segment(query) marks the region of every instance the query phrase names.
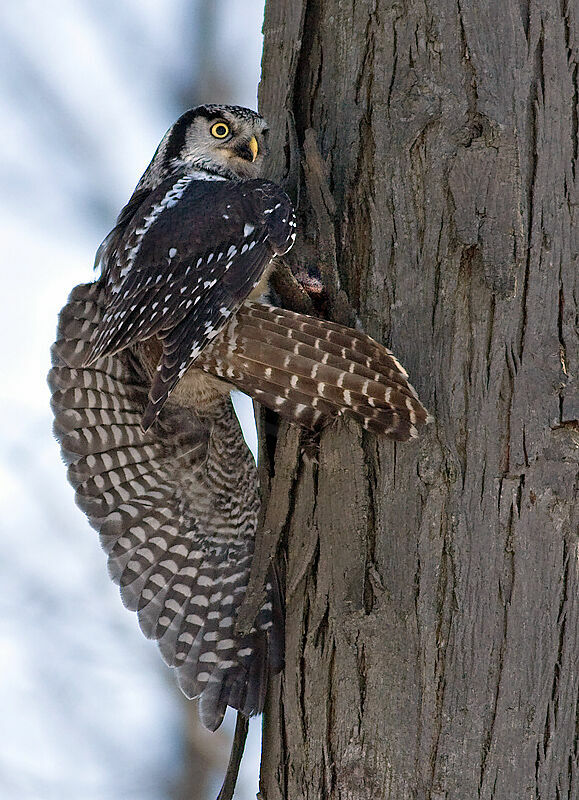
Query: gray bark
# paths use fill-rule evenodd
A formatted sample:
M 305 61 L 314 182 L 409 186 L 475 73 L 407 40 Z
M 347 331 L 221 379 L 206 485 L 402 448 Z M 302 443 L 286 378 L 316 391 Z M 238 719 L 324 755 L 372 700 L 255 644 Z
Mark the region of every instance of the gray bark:
M 283 175 L 287 121 L 293 117 L 300 145 L 311 127 L 328 170 L 324 208 L 302 180 L 300 199 L 300 238 L 293 258 L 303 265 L 314 251 L 337 268 L 341 283 L 367 332 L 393 349 L 435 419 L 418 441 L 400 445 L 377 439 L 349 423 L 337 423 L 322 434 L 316 460 L 294 429 L 280 427 L 274 461 L 263 460 L 264 490 L 271 493 L 265 526 L 281 539 L 286 561 L 287 651 L 285 672 L 271 687 L 260 782 L 263 800 L 307 798 L 559 799 L 579 797 L 577 746 L 579 619 L 577 550 L 579 419 L 577 387 L 578 253 L 578 111 L 579 7 L 574 0 L 424 1 L 267 0 L 260 105 L 272 128 L 272 150 L 280 155 L 273 173 Z

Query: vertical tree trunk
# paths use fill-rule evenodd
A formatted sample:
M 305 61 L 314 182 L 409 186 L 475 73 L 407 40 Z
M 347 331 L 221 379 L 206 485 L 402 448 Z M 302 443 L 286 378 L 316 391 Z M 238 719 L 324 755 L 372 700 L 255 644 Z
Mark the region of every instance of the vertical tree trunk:
M 352 424 L 338 424 L 322 433 L 317 460 L 304 457 L 296 430 L 281 427 L 271 475 L 269 523 L 282 533 L 287 555 L 287 653 L 285 673 L 271 692 L 261 776 L 263 800 L 310 798 L 470 799 L 577 798 L 578 620 L 577 515 L 579 403 L 577 392 L 578 246 L 578 100 L 579 8 L 572 0 L 389 2 L 382 0 L 267 0 L 261 109 L 272 125 L 273 150 L 282 154 L 289 110 L 301 144 L 309 127 L 327 164 L 326 233 L 305 183 L 300 194 L 302 240 L 295 254 L 305 262 L 313 244 L 324 261 L 335 259 L 342 283 L 367 332 L 393 349 L 435 419 L 420 440 L 402 446 L 378 439 Z

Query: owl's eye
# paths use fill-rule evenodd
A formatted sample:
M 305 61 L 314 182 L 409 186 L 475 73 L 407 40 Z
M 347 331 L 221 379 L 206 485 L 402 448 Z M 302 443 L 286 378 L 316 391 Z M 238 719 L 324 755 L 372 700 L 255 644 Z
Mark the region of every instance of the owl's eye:
M 211 127 L 210 131 L 213 136 L 218 139 L 223 139 L 227 137 L 230 132 L 230 128 L 226 123 L 222 122 L 217 122 Z

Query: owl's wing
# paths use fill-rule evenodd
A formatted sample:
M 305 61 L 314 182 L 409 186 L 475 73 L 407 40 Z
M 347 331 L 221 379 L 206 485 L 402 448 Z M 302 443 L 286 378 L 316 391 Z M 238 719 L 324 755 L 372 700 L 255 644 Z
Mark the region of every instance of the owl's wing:
M 86 356 L 86 366 L 105 355 L 110 355 L 156 334 L 163 343 L 163 356 L 153 382 L 143 424 L 146 429 L 153 422 L 176 383 L 209 342 L 216 336 L 258 283 L 271 259 L 286 251 L 293 242 L 295 226 L 291 204 L 284 192 L 274 184 L 258 180 L 240 182 L 195 180 L 186 175 L 165 181 L 139 206 L 117 246 L 108 256 L 103 275 L 107 301 L 103 317 Z
M 202 722 L 212 730 L 218 727 L 228 704 L 248 715 L 262 711 L 268 672 L 280 670 L 283 657 L 283 620 L 279 596 L 273 572 L 268 581 L 266 601 L 247 637 L 235 633 L 236 614 L 247 588 L 259 507 L 258 482 L 255 466 L 228 398 L 220 398 L 205 414 L 186 407 L 166 406 L 153 430 L 144 433 L 139 422 L 147 401 L 148 379 L 130 350 L 96 359 L 89 367 L 70 368 L 71 360 L 83 361 L 94 332 L 101 325 L 105 291 L 100 284 L 76 286 L 60 316 L 49 381 L 55 418 L 54 427 L 79 505 L 99 532 L 101 543 L 108 556 L 109 572 L 120 588 L 124 605 L 137 612 L 144 635 L 157 641 L 166 662 L 176 670 L 179 683 L 188 697 L 199 696 Z

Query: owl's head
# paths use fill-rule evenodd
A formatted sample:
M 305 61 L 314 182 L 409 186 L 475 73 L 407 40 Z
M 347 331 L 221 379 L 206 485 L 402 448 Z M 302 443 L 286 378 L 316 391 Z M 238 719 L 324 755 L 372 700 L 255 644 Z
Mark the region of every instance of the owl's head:
M 165 134 L 150 164 L 139 183 L 139 188 L 153 188 L 174 171 L 182 169 L 201 170 L 229 179 L 250 179 L 259 177 L 264 160 L 268 152 L 266 140 L 268 130 L 264 119 L 257 113 L 244 107 L 221 105 L 203 105 L 185 112 Z

